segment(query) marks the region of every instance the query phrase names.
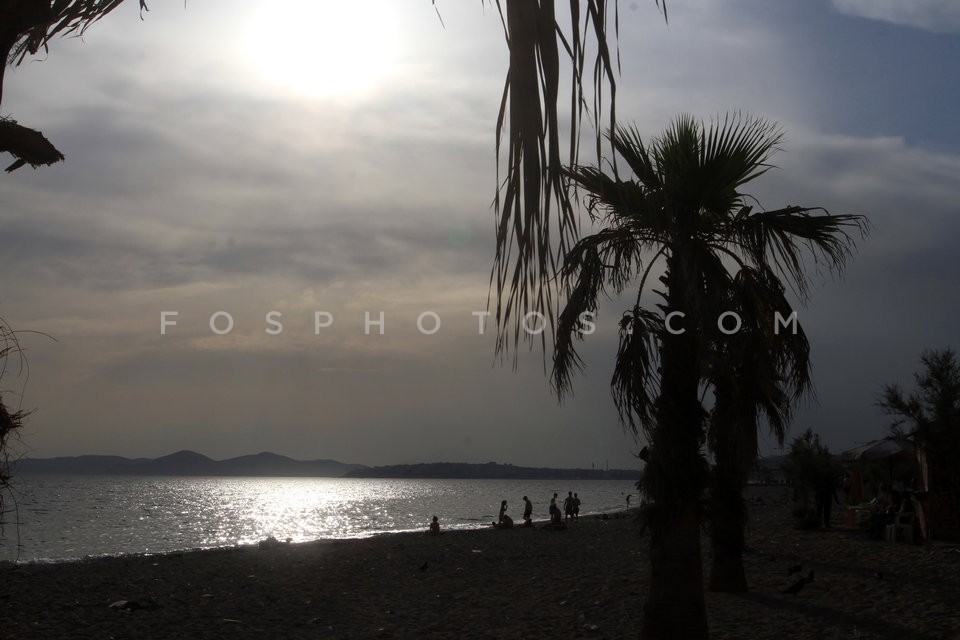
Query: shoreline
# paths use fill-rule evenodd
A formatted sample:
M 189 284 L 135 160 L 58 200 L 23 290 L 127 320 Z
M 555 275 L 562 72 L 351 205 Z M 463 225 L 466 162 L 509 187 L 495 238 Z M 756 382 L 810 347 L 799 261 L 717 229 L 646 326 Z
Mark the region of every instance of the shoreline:
M 289 546 L 319 544 L 327 542 L 366 540 L 384 537 L 417 534 L 426 531 L 426 527 L 421 528 L 386 531 L 373 531 L 368 534 L 297 541 L 278 540 L 272 536 L 255 542 L 246 542 L 207 547 L 189 547 L 160 551 L 140 551 L 98 554 L 57 558 L 39 558 L 8 560 L 0 560 L 0 569 L 7 567 L 57 565 L 88 562 L 109 559 L 163 557 L 176 554 L 212 552 L 258 548 L 264 545 L 281 546 Z M 640 512 L 638 507 L 608 512 L 590 512 L 580 515 L 584 519 L 621 519 Z M 474 525 L 459 527 L 448 527 L 443 529 L 443 533 L 473 532 L 495 529 L 485 520 Z M 532 520 L 535 529 L 549 523 L 548 519 Z M 524 529 L 522 525 L 515 525 L 515 529 Z
M 546 502 L 553 492 L 575 488 L 586 494 L 585 505 L 590 511 L 611 511 L 624 507 L 623 491 L 629 492 L 633 485 L 618 481 L 590 481 L 563 487 L 552 481 L 519 482 L 494 480 L 442 481 L 331 480 L 327 481 L 276 478 L 260 479 L 239 478 L 232 481 L 129 477 L 120 482 L 114 477 L 97 478 L 76 476 L 39 481 L 37 475 L 18 486 L 15 512 L 8 513 L 4 537 L 0 539 L 0 561 L 47 562 L 126 554 L 175 552 L 184 550 L 254 544 L 270 536 L 302 542 L 325 538 L 353 538 L 426 528 L 432 514 L 438 514 L 444 527 L 468 528 L 485 527 L 495 518 L 502 498 L 513 498 L 514 514 L 521 495 L 532 495 L 536 517 L 547 518 Z
M 137 556 L 121 556 L 58 564 L 25 564 L 0 567 L 0 613 L 4 638 L 311 638 L 558 638 L 636 638 L 649 581 L 649 535 L 640 536 L 640 519 L 583 517 L 563 531 L 530 528 L 449 530 L 437 537 L 419 531 L 370 537 Z M 790 520 L 790 504 L 779 489 L 769 489 L 750 502 L 749 551 L 743 556 L 751 591 L 740 594 L 705 593 L 712 638 L 799 638 L 809 640 L 864 638 L 914 638 L 928 640 L 960 637 L 954 593 L 960 592 L 960 546 L 941 542 L 919 545 L 868 540 L 860 531 L 840 527 L 823 531 L 796 531 Z M 799 562 L 817 578 L 796 595 L 782 593 L 794 580 L 786 568 Z M 703 535 L 704 578 L 710 573 L 709 540 Z

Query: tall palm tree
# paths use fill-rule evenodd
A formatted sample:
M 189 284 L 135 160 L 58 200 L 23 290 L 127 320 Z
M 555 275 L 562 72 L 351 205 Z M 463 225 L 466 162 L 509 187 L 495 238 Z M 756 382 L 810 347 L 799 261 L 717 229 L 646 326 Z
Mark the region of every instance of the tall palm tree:
M 618 128 L 611 135 L 612 145 L 633 173 L 627 180 L 592 167 L 574 167 L 567 172 L 572 183 L 586 194 L 590 217 L 603 228 L 579 241 L 565 257 L 561 272 L 569 293 L 559 318 L 554 354 L 553 382 L 561 396 L 571 388 L 573 372 L 583 365 L 573 344 L 581 334 L 583 312 L 596 312 L 598 297 L 608 289 L 618 294 L 639 279 L 636 302 L 620 322 L 620 341 L 612 383 L 614 399 L 625 426 L 649 440 L 649 457 L 642 485 L 649 501 L 651 587 L 644 609 L 643 638 L 707 637 L 700 546 L 701 501 L 709 473 L 702 449 L 707 435 L 707 415 L 700 392 L 720 381 L 722 394 L 730 380 L 715 367 L 711 380 L 709 360 L 724 350 L 711 327 L 737 289 L 732 269 L 742 274 L 761 274 L 764 279 L 784 277 L 803 298 L 808 290 L 803 258 L 808 254 L 829 268 L 841 268 L 854 242 L 849 230 L 866 230 L 863 217 L 831 214 L 819 208 L 793 206 L 771 211 L 757 210 L 741 188 L 770 169 L 767 161 L 783 138 L 777 125 L 737 114 L 707 126 L 683 115 L 647 146 L 635 128 Z M 643 307 L 641 297 L 655 267 L 662 266 L 659 313 Z M 750 291 L 770 296 L 770 283 Z M 728 410 L 737 410 L 741 402 L 728 402 Z

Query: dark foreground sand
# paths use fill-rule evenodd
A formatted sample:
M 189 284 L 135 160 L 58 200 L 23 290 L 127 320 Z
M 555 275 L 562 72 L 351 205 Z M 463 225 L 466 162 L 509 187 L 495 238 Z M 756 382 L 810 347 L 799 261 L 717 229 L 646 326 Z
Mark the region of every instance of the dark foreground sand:
M 530 530 L 453 532 L 441 535 L 403 534 L 368 539 L 98 560 L 67 564 L 0 567 L 0 638 L 627 638 L 636 637 L 647 579 L 647 537 L 639 537 L 637 520 L 584 518 L 565 531 Z M 782 488 L 757 491 L 746 564 L 752 591 L 739 595 L 706 594 L 712 638 L 960 638 L 960 545 L 939 543 L 915 545 L 867 540 L 862 532 L 841 530 L 800 532 L 790 528 L 789 511 Z M 786 568 L 800 561 L 817 577 L 796 596 L 780 594 L 791 582 Z M 119 600 L 135 601 L 143 607 L 131 610 L 108 606 Z

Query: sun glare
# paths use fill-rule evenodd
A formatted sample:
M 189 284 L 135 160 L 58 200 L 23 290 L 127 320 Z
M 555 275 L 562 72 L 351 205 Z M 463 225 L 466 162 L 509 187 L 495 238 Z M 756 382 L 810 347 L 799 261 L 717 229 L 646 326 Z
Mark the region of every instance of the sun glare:
M 340 0 L 273 0 L 261 4 L 251 17 L 243 38 L 244 55 L 263 80 L 272 85 L 311 98 L 333 98 L 366 95 L 382 85 L 395 72 L 399 39 L 396 11 L 392 2 L 355 2 Z

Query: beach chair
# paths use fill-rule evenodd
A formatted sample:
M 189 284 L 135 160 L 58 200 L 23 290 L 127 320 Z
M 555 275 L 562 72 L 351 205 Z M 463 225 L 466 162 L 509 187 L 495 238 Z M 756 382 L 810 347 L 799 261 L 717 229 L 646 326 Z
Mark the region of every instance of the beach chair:
M 894 523 L 886 525 L 886 540 L 889 542 L 895 542 L 901 539 L 906 542 L 912 543 L 914 539 L 913 537 L 914 525 L 914 512 L 900 513 L 896 514 Z

